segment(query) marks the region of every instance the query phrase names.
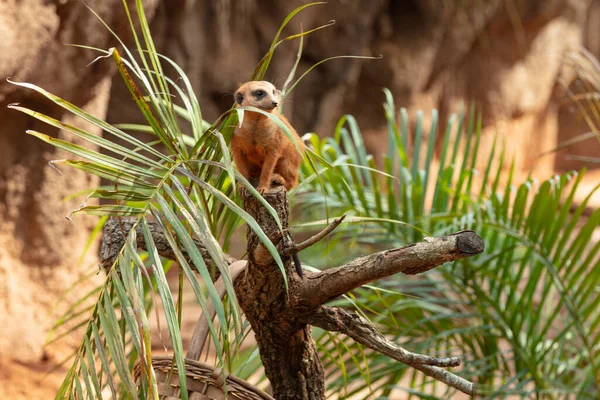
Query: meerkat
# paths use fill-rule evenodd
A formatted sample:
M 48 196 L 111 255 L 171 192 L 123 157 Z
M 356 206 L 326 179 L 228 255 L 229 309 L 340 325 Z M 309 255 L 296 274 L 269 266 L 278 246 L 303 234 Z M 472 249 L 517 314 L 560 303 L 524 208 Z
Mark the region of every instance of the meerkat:
M 251 81 L 241 85 L 235 93 L 236 107 L 247 106 L 253 106 L 277 116 L 287 127 L 294 137 L 295 143 L 291 141 L 279 127 L 268 117 L 257 112 L 246 111 L 241 125 L 236 128 L 230 144 L 234 160 L 238 169 L 242 175 L 252 183 L 258 180 L 258 191 L 263 194 L 270 189 L 272 184 L 284 186 L 288 191 L 298 184 L 298 170 L 303 158 L 304 146 L 298 135 L 287 119 L 279 113 L 277 107 L 280 101 L 279 93 L 272 83 L 264 81 Z
M 258 112 L 245 111 L 242 123 L 235 129 L 230 145 L 234 161 L 240 173 L 253 184 L 258 183 L 257 189 L 261 195 L 268 191 L 272 185 L 283 185 L 288 191 L 298 184 L 298 170 L 303 159 L 304 145 L 297 133 L 286 118 L 278 112 L 278 107 L 280 100 L 279 92 L 272 83 L 265 81 L 250 81 L 241 85 L 234 95 L 236 107 L 251 106 L 258 108 L 278 117 L 283 122 L 294 137 L 295 143 L 268 117 Z M 303 272 L 298 255 L 294 254 L 293 259 L 297 273 L 302 278 Z

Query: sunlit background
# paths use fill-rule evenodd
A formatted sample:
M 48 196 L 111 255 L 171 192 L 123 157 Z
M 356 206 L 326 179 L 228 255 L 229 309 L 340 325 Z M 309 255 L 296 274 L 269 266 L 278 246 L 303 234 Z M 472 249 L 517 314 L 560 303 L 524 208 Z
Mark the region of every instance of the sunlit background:
M 388 127 L 384 111 L 384 87 L 392 93 L 398 115 L 403 107 L 413 129 L 419 110 L 423 110 L 424 144 L 435 108 L 442 128 L 453 113 L 481 114 L 481 141 L 475 168 L 485 169 L 494 141 L 505 146 L 501 178 L 504 183 L 513 164 L 515 182 L 521 183 L 530 175 L 542 181 L 558 173 L 588 168 L 573 205 L 574 209 L 600 180 L 599 97 L 600 79 L 600 0 L 330 0 L 327 4 L 307 9 L 290 23 L 284 36 L 323 25 L 335 19 L 335 24 L 306 37 L 297 76 L 322 59 L 339 55 L 383 56 L 375 60 L 338 59 L 319 65 L 300 82 L 285 106 L 285 113 L 300 134 L 313 132 L 322 137 L 333 136 L 337 122 L 345 114 L 352 114 L 360 125 L 365 147 L 380 168 L 387 150 Z M 58 171 L 47 164 L 51 160 L 65 158 L 66 154 L 24 134 L 30 128 L 61 138 L 65 134 L 6 107 L 15 102 L 73 124 L 74 118 L 33 92 L 7 83 L 4 78 L 36 84 L 112 123 L 139 123 L 144 120 L 110 59 L 95 59 L 98 53 L 69 43 L 106 49 L 119 45 L 110 33 L 82 2 L 69 0 L 0 2 L 0 241 L 0 398 L 53 398 L 68 366 L 59 364 L 69 356 L 80 337 L 67 337 L 48 347 L 43 346 L 58 316 L 80 297 L 82 288 L 73 284 L 90 273 L 97 262 L 97 241 L 87 242 L 98 220 L 91 217 L 64 218 L 85 199 L 77 194 L 99 184 L 97 179 L 66 167 Z M 246 80 L 267 50 L 285 15 L 306 1 L 247 0 L 144 0 L 158 52 L 172 58 L 184 69 L 197 93 L 205 120 L 212 121 L 232 106 L 234 90 Z M 131 41 L 127 19 L 120 0 L 97 0 L 88 4 L 129 45 Z M 298 40 L 281 44 L 265 77 L 280 88 L 297 58 Z M 241 256 L 245 247 L 243 237 L 233 241 L 231 253 Z M 594 211 L 600 204 L 600 197 L 596 193 L 585 209 Z M 434 163 L 442 148 L 441 139 L 435 144 Z M 83 285 L 104 280 L 102 272 Z M 79 126 L 99 134 L 97 129 L 78 122 Z

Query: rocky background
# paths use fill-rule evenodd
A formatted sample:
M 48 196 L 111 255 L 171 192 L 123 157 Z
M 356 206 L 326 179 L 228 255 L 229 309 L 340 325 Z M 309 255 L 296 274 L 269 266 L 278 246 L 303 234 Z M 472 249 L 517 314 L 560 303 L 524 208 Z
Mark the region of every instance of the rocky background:
M 587 141 L 555 154 L 539 157 L 541 153 L 589 129 L 564 92 L 572 76 L 564 56 L 583 47 L 600 57 L 600 0 L 330 0 L 327 4 L 308 9 L 293 20 L 287 34 L 300 32 L 300 22 L 306 30 L 336 19 L 336 25 L 307 37 L 301 70 L 326 57 L 343 54 L 384 55 L 377 61 L 336 60 L 318 67 L 297 88 L 285 112 L 300 133 L 311 131 L 330 136 L 339 117 L 346 113 L 354 114 L 362 129 L 369 152 L 380 155 L 385 131 L 382 87 L 391 89 L 396 103 L 409 111 L 438 109 L 443 120 L 463 104 L 475 103 L 484 114 L 484 146 L 490 146 L 494 132 L 504 138 L 510 155 L 515 157 L 517 170 L 524 175 L 533 170 L 536 177 L 545 178 L 555 172 L 583 167 L 581 163 L 568 158 L 569 154 L 594 157 L 600 155 L 600 143 Z M 10 84 L 3 78 L 34 83 L 113 123 L 142 121 L 109 59 L 86 65 L 97 56 L 91 51 L 63 45 L 70 42 L 102 48 L 116 46 L 116 42 L 82 2 L 73 0 L 5 0 L 0 5 L 0 261 L 0 397 L 51 398 L 64 371 L 59 370 L 56 379 L 39 377 L 47 368 L 66 356 L 68 347 L 43 349 L 45 335 L 62 310 L 81 295 L 81 286 L 64 296 L 65 301 L 56 309 L 59 298 L 96 262 L 94 245 L 83 262 L 79 260 L 96 220 L 80 218 L 71 223 L 64 217 L 81 202 L 81 198 L 64 201 L 65 196 L 98 184 L 95 179 L 65 168 L 60 175 L 47 164 L 66 155 L 24 133 L 29 128 L 60 137 L 67 136 L 5 106 L 15 102 L 78 125 L 58 107 Z M 196 89 L 205 119 L 212 120 L 232 105 L 232 93 L 249 75 L 269 46 L 281 22 L 292 9 L 308 1 L 244 0 L 145 0 L 157 48 L 184 68 Z M 123 38 L 129 37 L 129 29 L 120 0 L 97 0 L 89 4 Z M 279 47 L 267 77 L 281 87 L 295 59 L 297 43 L 289 42 Z M 589 184 L 596 184 L 600 174 L 590 174 Z

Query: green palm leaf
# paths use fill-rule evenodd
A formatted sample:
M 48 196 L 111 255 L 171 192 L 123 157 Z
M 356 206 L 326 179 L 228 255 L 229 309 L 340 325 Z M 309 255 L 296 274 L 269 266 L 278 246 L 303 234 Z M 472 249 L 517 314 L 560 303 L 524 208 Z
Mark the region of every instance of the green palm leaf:
M 202 119 L 200 107 L 189 80 L 173 61 L 157 54 L 140 1 L 135 1 L 141 35 L 136 33 L 131 12 L 124 1 L 124 7 L 132 27 L 136 58 L 133 52 L 123 45 L 123 56 L 115 49 L 106 50 L 89 48 L 103 54 L 95 60 L 112 59 L 148 125 L 110 125 L 73 104 L 29 83 L 12 83 L 38 92 L 67 111 L 120 140 L 122 145 L 22 106 L 10 105 L 16 110 L 83 139 L 87 146 L 35 132 L 28 133 L 84 160 L 56 160 L 52 164 L 70 166 L 110 181 L 112 185 L 87 192 L 88 201 L 72 212 L 115 217 L 137 217 L 134 227 L 140 227 L 143 240 L 137 240 L 136 228 L 129 231 L 104 284 L 84 295 L 82 299 L 71 307 L 56 325 L 49 340 L 54 342 L 78 327 L 86 327 L 84 338 L 56 398 L 98 398 L 107 387 L 114 398 L 130 397 L 159 398 L 155 377 L 151 367 L 152 353 L 148 312 L 152 306 L 159 306 L 154 298 L 160 298 L 160 312 L 165 316 L 183 399 L 187 395 L 181 328 L 181 294 L 185 276 L 200 307 L 205 311 L 209 300 L 215 305 L 217 320 L 208 324 L 217 357 L 216 364 L 231 369 L 232 357 L 247 334 L 237 310 L 235 294 L 219 238 L 227 240 L 241 221 L 248 223 L 272 255 L 283 272 L 283 263 L 275 247 L 251 216 L 230 198 L 238 182 L 258 198 L 281 226 L 275 211 L 234 168 L 227 145 L 236 115 L 232 109 L 211 125 Z M 168 285 L 166 273 L 172 264 L 160 258 L 148 224 L 149 215 L 162 226 L 180 267 L 179 300 L 175 300 Z M 277 36 L 270 51 L 256 70 L 264 74 L 275 49 L 280 43 L 320 30 L 323 26 L 280 40 Z M 227 303 L 222 304 L 212 281 L 216 270 L 226 279 Z M 183 89 L 163 73 L 161 60 L 173 67 L 184 83 Z M 140 131 L 156 136 L 147 143 L 127 133 L 123 129 Z M 210 260 L 203 258 L 193 239 L 199 240 L 205 247 Z M 283 22 L 281 30 L 290 19 L 309 4 L 298 8 Z M 102 204 L 86 204 L 95 198 L 104 199 Z M 145 243 L 146 253 L 136 249 L 139 242 Z M 189 136 L 179 127 L 189 123 Z M 171 89 L 182 103 L 174 104 Z M 95 296 L 98 301 L 91 307 L 87 301 Z M 109 151 L 104 155 L 91 148 L 98 148 Z M 159 144 L 165 147 L 167 154 L 157 149 Z M 283 131 L 291 135 L 286 126 Z
M 600 263 L 599 245 L 593 242 L 593 232 L 600 224 L 600 210 L 583 217 L 587 199 L 571 213 L 575 194 L 584 171 L 557 176 L 538 184 L 531 179 L 511 190 L 513 172 L 511 168 L 507 189 L 502 191 L 499 173 L 493 174 L 493 165 L 501 165 L 504 157 L 503 150 L 493 152 L 482 176 L 475 169 L 482 120 L 472 111 L 464 133 L 462 114 L 451 116 L 441 135 L 438 131 L 437 113 L 432 114 L 424 159 L 406 147 L 409 136 L 414 135 L 414 149 L 421 148 L 425 130 L 419 113 L 414 133 L 409 132 L 407 112 L 400 110 L 400 123 L 396 122 L 393 100 L 386 91 L 386 116 L 388 120 L 390 153 L 385 158 L 385 171 L 399 179 L 363 176 L 349 167 L 337 169 L 350 184 L 349 193 L 327 179 L 323 179 L 329 198 L 329 212 L 351 214 L 363 221 L 360 225 L 348 224 L 336 234 L 343 240 L 352 240 L 364 245 L 402 246 L 428 235 L 436 236 L 462 229 L 475 229 L 487 242 L 484 255 L 431 271 L 415 281 L 398 277 L 378 283 L 377 287 L 393 289 L 374 296 L 371 289 L 358 291 L 357 298 L 361 307 L 379 326 L 399 343 L 407 342 L 413 351 L 429 352 L 439 346 L 440 355 L 451 353 L 465 359 L 464 377 L 477 381 L 481 393 L 493 397 L 501 393 L 525 397 L 532 393 L 541 398 L 593 398 L 599 386 L 598 350 L 600 317 L 597 306 L 600 302 L 597 290 L 600 279 L 590 272 Z M 419 398 L 450 398 L 453 392 L 449 389 L 441 396 L 430 379 L 401 365 L 389 363 L 384 356 L 367 352 L 365 364 L 370 366 L 370 388 L 384 396 L 401 389 Z M 356 150 L 363 147 L 358 127 L 345 116 L 337 126 L 333 144 L 324 139 L 314 146 L 320 156 L 335 159 L 344 158 L 347 165 L 373 166 L 369 158 Z M 346 382 L 361 379 L 365 365 L 352 359 L 345 359 L 346 371 L 329 383 L 330 392 L 347 395 Z M 308 176 L 306 185 L 301 188 L 300 206 L 319 203 L 318 184 Z M 432 163 L 436 139 L 442 142 L 439 168 L 434 173 Z M 333 338 L 318 341 L 323 352 L 331 352 Z M 387 179 L 386 193 L 382 195 L 379 188 Z M 409 375 L 410 389 L 401 384 Z M 462 147 L 459 138 L 462 134 L 467 138 Z M 427 195 L 427 187 L 434 187 L 432 196 Z

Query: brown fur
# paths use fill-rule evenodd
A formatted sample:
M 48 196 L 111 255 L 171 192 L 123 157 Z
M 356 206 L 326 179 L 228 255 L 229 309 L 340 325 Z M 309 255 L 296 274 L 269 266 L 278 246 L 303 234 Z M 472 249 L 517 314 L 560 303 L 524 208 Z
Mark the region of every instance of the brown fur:
M 242 125 L 237 127 L 232 138 L 230 145 L 234 160 L 238 169 L 243 176 L 255 185 L 258 180 L 258 190 L 261 194 L 269 190 L 272 183 L 283 185 L 288 190 L 297 185 L 298 179 L 298 170 L 303 157 L 298 151 L 296 146 L 272 120 L 266 116 L 257 112 L 245 111 Z M 295 130 L 284 116 L 279 113 L 277 106 L 280 100 L 278 91 L 271 83 L 264 81 L 252 81 L 242 84 L 234 95 L 237 107 L 246 106 L 254 106 L 279 117 L 293 134 L 298 147 L 304 152 L 304 146 Z

